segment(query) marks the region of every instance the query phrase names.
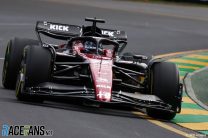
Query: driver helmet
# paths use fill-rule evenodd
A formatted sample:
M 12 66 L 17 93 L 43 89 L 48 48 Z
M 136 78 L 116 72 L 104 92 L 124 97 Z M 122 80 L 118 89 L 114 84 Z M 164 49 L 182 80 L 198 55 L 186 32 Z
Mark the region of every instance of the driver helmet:
M 94 42 L 90 41 L 85 41 L 84 46 L 84 47 L 86 51 L 95 52 L 96 50 L 96 44 Z

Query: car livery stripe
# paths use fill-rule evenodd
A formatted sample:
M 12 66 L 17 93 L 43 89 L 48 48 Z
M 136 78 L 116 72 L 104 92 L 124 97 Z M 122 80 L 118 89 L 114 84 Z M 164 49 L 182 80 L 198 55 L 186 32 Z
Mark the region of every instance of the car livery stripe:
M 205 135 L 208 134 L 208 111 L 204 109 L 196 103 L 189 97 L 183 92 L 182 105 L 181 113 L 176 115 L 176 117 L 171 121 L 183 127 L 185 127 L 189 129 L 194 130 Z M 180 79 L 182 80 L 186 73 L 190 73 L 205 67 L 208 66 L 208 51 L 206 52 L 200 51 L 202 52 L 191 53 L 180 57 L 174 58 L 167 60 L 167 61 L 176 63 L 179 69 Z

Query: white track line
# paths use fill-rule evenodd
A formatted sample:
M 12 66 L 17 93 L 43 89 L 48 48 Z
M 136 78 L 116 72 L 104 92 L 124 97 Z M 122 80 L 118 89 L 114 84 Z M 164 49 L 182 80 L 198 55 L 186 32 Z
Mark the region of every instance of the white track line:
M 0 58 L 0 60 L 4 60 L 4 58 Z

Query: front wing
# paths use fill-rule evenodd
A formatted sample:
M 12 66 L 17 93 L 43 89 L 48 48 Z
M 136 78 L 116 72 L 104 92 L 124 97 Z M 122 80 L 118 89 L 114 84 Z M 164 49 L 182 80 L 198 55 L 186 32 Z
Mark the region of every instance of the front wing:
M 112 104 L 135 107 L 140 108 L 151 108 L 173 112 L 175 112 L 172 108 L 172 106 L 162 101 L 161 99 L 154 95 L 143 94 L 139 93 L 131 93 L 120 91 L 113 91 L 112 94 L 111 102 L 102 102 L 95 99 L 95 94 L 94 89 L 90 89 L 85 87 L 86 86 L 72 86 L 60 84 L 52 83 L 42 83 L 36 87 L 32 87 L 28 88 L 24 91 L 24 94 L 36 96 L 39 96 L 53 98 L 78 98 L 92 101 L 93 102 L 104 104 Z

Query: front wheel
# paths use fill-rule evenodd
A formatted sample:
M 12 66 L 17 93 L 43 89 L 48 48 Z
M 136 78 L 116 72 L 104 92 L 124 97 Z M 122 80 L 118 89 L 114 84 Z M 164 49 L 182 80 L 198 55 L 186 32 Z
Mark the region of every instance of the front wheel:
M 50 81 L 50 79 L 52 68 L 52 55 L 50 51 L 46 48 L 45 48 L 38 46 L 29 46 L 27 47 L 26 47 L 23 54 L 23 58 L 21 64 L 21 69 L 20 69 L 17 81 L 16 88 L 16 96 L 18 100 L 24 100 L 39 101 L 43 101 L 43 99 L 42 97 L 34 96 L 32 97 L 27 94 L 27 89 L 31 87 L 34 87 L 41 83 Z
M 172 110 L 175 112 L 166 111 L 157 109 L 153 109 L 149 108 L 147 110 L 147 114 L 152 117 L 161 119 L 170 120 L 174 118 L 176 114 L 176 112 L 180 109 L 181 101 L 180 95 L 181 97 L 180 89 L 179 76 L 179 72 L 177 67 L 174 63 L 164 62 L 159 62 L 153 64 L 150 70 L 150 76 L 149 83 L 151 87 L 151 94 L 158 96 L 158 97 L 166 103 L 172 106 Z
M 4 87 L 5 88 L 10 89 L 14 89 L 15 87 L 17 77 L 19 69 L 20 69 L 20 65 L 23 51 L 24 47 L 28 45 L 38 45 L 39 41 L 36 40 L 23 38 L 24 39 L 17 38 L 11 39 L 8 43 L 5 55 L 4 63 L 3 67 L 2 78 L 2 83 Z

